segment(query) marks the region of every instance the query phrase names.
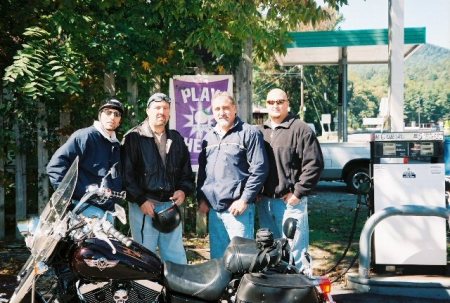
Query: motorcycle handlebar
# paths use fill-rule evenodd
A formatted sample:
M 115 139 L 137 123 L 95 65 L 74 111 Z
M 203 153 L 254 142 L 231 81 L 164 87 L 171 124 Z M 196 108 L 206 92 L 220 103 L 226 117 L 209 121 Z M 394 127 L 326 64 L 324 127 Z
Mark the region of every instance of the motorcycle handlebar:
M 96 192 L 95 194 L 97 195 L 99 199 L 99 200 L 101 200 L 96 202 L 102 204 L 107 201 L 108 199 L 113 198 L 125 199 L 126 197 L 126 192 L 124 191 L 118 192 L 110 190 L 112 189 L 106 188 L 99 188 Z M 103 201 L 103 203 L 101 202 L 100 201 L 102 201 Z
M 126 198 L 126 192 L 124 191 L 118 192 L 102 186 L 98 187 L 97 185 L 93 184 L 88 186 L 86 192 L 85 196 L 90 198 L 92 195 L 96 195 L 100 198 L 108 198 L 112 197 L 124 199 Z
M 105 221 L 103 224 L 103 229 L 105 232 L 107 234 L 112 236 L 123 244 L 128 247 L 130 247 L 132 243 L 132 240 L 116 229 L 114 227 L 109 221 Z
M 124 200 L 126 197 L 126 192 L 124 191 L 119 192 L 111 191 L 111 197 L 113 197 L 117 198 L 122 199 Z
M 89 186 L 86 193 L 80 200 L 81 203 L 75 208 L 76 210 L 80 208 L 82 204 L 89 200 L 90 199 L 94 196 L 97 196 L 98 198 L 96 201 L 97 204 L 104 204 L 108 199 L 113 198 L 111 197 L 118 198 L 124 200 L 126 197 L 126 192 L 124 191 L 119 192 L 110 190 L 111 189 L 100 187 L 100 188 L 93 185 L 94 186 Z

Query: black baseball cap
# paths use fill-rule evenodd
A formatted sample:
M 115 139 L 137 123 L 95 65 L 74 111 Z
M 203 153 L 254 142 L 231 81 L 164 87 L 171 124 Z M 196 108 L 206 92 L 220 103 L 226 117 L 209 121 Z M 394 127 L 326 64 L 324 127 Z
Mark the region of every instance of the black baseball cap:
M 104 104 L 100 106 L 99 111 L 99 112 L 106 108 L 116 109 L 117 110 L 122 114 L 124 113 L 124 108 L 121 102 L 118 100 L 114 98 L 109 98 L 107 99 L 106 99 Z

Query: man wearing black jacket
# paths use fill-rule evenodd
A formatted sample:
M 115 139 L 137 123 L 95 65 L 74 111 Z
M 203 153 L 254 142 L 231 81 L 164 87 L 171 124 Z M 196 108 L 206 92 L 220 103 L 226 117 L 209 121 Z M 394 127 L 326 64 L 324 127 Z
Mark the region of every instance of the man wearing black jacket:
M 130 130 L 125 136 L 122 143 L 122 156 L 124 175 L 124 183 L 129 203 L 130 226 L 133 239 L 154 252 L 158 246 L 161 259 L 185 265 L 187 261 L 182 239 L 182 226 L 178 225 L 175 229 L 169 232 L 159 230 L 152 225 L 156 213 L 170 208 L 173 201 L 178 205 L 184 203 L 186 195 L 193 190 L 193 182 L 189 151 L 182 136 L 176 131 L 168 128 L 171 98 L 162 93 L 156 93 L 151 96 L 147 103 L 147 119 L 139 125 Z
M 118 191 L 122 190 L 122 179 L 119 172 L 120 164 L 120 143 L 116 136 L 116 130 L 120 125 L 124 111 L 122 103 L 114 97 L 107 99 L 100 107 L 98 111 L 98 121 L 94 121 L 92 126 L 78 130 L 72 134 L 66 142 L 54 153 L 47 166 L 47 173 L 52 186 L 56 189 L 60 184 L 76 157 L 79 157 L 79 166 L 77 182 L 73 195 L 73 200 L 80 200 L 86 192 L 89 186 L 94 185 L 100 186 L 102 181 L 106 187 L 114 191 Z M 87 216 L 102 216 L 104 212 L 114 210 L 115 198 L 110 198 L 101 204 L 93 199 L 88 201 L 83 210 L 83 214 Z M 114 170 L 117 176 L 113 179 L 110 175 L 106 180 L 103 180 L 110 170 Z
M 296 267 L 301 268 L 302 264 L 301 259 L 302 253 L 307 251 L 309 243 L 309 231 L 307 207 L 307 197 L 319 180 L 324 165 L 320 145 L 312 129 L 305 123 L 293 115 L 289 113 L 289 101 L 286 93 L 280 89 L 273 89 L 267 94 L 266 102 L 269 118 L 261 128 L 269 161 L 269 175 L 264 185 L 262 197 L 257 204 L 257 208 L 260 226 L 271 229 L 276 237 L 280 237 L 284 234 L 282 227 L 287 218 L 297 218 L 297 229 L 292 250 Z

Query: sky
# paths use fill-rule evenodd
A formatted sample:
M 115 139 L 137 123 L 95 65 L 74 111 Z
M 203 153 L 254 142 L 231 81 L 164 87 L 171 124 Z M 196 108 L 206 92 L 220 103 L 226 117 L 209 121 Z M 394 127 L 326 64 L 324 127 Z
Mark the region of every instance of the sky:
M 450 49 L 450 0 L 404 0 L 404 27 L 426 27 L 426 39 L 427 43 Z M 376 29 L 388 27 L 388 0 L 348 0 L 348 5 L 343 6 L 340 10 L 346 20 L 339 26 L 344 30 L 363 29 Z

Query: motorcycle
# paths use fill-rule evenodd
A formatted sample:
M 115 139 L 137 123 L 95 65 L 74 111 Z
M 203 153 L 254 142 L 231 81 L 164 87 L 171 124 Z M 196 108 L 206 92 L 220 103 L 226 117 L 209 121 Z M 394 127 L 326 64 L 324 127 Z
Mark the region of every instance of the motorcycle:
M 238 237 L 233 238 L 223 258 L 210 260 L 199 264 L 182 265 L 163 261 L 155 254 L 118 231 L 109 218 L 116 218 L 126 225 L 126 216 L 124 208 L 117 204 L 113 212 L 106 212 L 102 217 L 86 217 L 79 211 L 91 198 L 104 199 L 113 196 L 125 199 L 124 193 L 113 192 L 101 186 L 90 188 L 83 198 L 71 210 L 72 198 L 78 174 L 78 159 L 76 159 L 59 186 L 52 196 L 39 218 L 32 218 L 17 225 L 31 253 L 29 258 L 18 274 L 18 285 L 10 299 L 10 303 L 29 302 L 108 302 L 123 303 L 146 302 L 170 303 L 187 302 L 199 303 L 212 302 L 290 302 L 319 303 L 334 302 L 331 296 L 331 282 L 325 278 L 309 276 L 299 272 L 292 264 L 288 240 L 284 239 L 274 239 L 269 230 L 258 230 L 257 241 Z

